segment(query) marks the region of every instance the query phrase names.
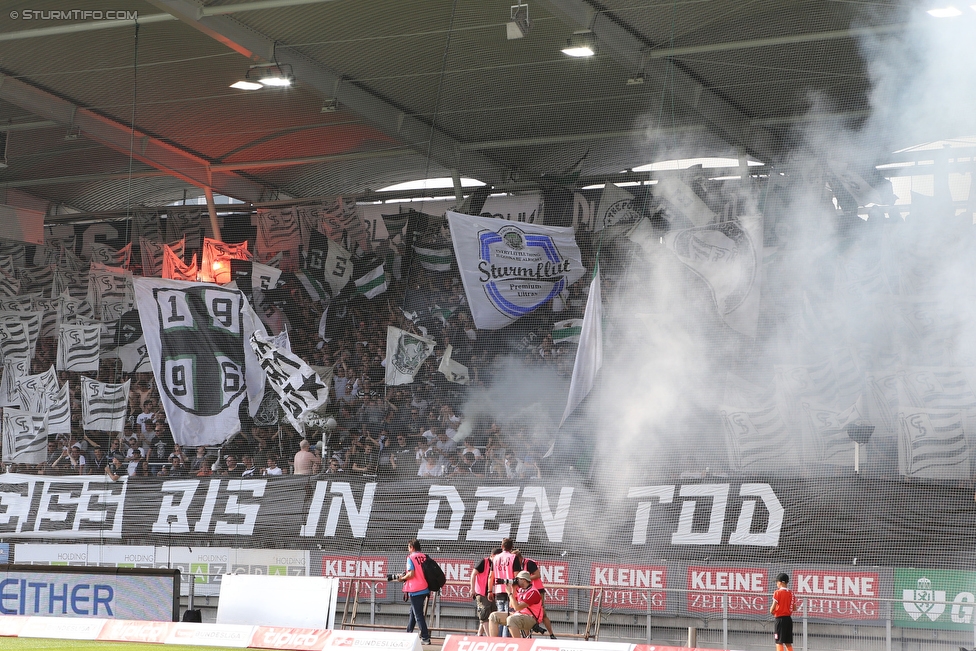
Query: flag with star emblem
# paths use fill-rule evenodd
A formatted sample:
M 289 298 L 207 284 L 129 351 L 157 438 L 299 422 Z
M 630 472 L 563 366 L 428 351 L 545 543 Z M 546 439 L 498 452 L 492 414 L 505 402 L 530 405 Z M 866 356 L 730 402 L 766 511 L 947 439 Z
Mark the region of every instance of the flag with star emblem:
M 308 364 L 275 339 L 256 332 L 250 338 L 251 348 L 260 360 L 261 366 L 265 372 L 267 381 L 278 395 L 287 418 L 298 431 L 303 431 L 305 415 L 328 403 L 329 387 Z

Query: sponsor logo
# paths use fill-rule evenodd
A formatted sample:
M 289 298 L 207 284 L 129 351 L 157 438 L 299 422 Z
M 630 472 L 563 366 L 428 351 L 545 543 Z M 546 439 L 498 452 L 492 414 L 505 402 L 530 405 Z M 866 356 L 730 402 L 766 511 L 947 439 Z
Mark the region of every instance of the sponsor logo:
M 946 604 L 944 603 L 946 596 L 946 590 L 933 590 L 932 583 L 927 577 L 920 577 L 917 582 L 917 588 L 913 590 L 907 589 L 903 590 L 903 605 L 905 610 L 914 621 L 923 616 L 927 616 L 931 621 L 936 621 L 945 610 Z
M 688 577 L 687 609 L 691 612 L 722 612 L 726 598 L 729 613 L 768 615 L 767 576 L 765 570 L 757 568 L 724 568 L 689 566 Z
M 443 651 L 524 651 L 535 650 L 532 639 L 497 641 L 497 638 L 487 639 L 483 638 L 449 635 L 444 643 Z
M 851 572 L 827 570 L 794 570 L 793 575 L 793 591 L 798 600 L 805 601 L 808 615 L 812 617 L 831 619 L 861 619 L 870 620 L 879 618 L 879 603 L 877 599 L 879 577 L 878 573 Z
M 945 628 L 972 631 L 974 611 L 976 607 L 976 573 L 940 570 L 895 569 L 895 596 L 901 595 L 901 602 L 896 604 L 895 619 L 900 626 L 920 628 Z
M 110 620 L 99 634 L 97 639 L 105 641 L 163 643 L 168 637 L 173 624 L 166 622 Z
M 258 627 L 252 638 L 250 646 L 258 646 L 271 649 L 292 649 L 296 650 L 315 649 L 323 649 L 331 632 L 324 630 L 297 628 L 263 627 Z
M 357 590 L 360 598 L 369 598 L 374 588 L 376 598 L 385 598 L 387 594 L 387 583 L 385 578 L 388 571 L 388 559 L 384 557 L 323 556 L 321 563 L 321 575 L 325 577 L 336 577 L 340 579 L 338 596 L 343 597 L 348 595 L 351 590 Z M 353 586 L 357 583 L 358 578 L 358 588 Z
M 666 566 L 643 566 L 594 563 L 591 567 L 591 584 L 602 588 L 601 597 L 605 608 L 647 611 L 665 611 L 667 604 L 666 591 Z

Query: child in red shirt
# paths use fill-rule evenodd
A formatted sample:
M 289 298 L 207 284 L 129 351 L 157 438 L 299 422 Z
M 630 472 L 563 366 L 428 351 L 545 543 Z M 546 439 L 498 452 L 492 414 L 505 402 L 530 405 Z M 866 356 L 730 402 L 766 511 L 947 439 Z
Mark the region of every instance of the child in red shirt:
M 789 577 L 787 573 L 782 573 L 777 576 L 777 588 L 773 595 L 770 613 L 775 617 L 774 636 L 777 651 L 793 651 L 793 623 L 791 615 L 795 610 L 795 599 L 793 593 L 788 589 Z

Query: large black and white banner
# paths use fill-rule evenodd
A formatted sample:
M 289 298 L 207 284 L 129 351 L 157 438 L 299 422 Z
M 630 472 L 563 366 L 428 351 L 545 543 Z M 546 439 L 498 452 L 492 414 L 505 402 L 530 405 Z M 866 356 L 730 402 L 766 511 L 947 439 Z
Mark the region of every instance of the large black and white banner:
M 218 445 L 240 430 L 239 406 L 246 393 L 252 415 L 257 409 L 263 396 L 264 372 L 248 341 L 255 331 L 265 331 L 241 291 L 207 284 L 160 279 L 136 278 L 135 292 L 142 329 L 163 406 L 175 440 L 182 445 Z
M 401 554 L 406 540 L 417 538 L 440 555 L 477 556 L 497 545 L 502 537 L 512 537 L 526 554 L 621 564 L 645 564 L 652 559 L 672 559 L 717 564 L 823 564 L 892 565 L 955 568 L 971 567 L 974 557 L 973 517 L 976 512 L 971 489 L 862 479 L 647 482 L 598 489 L 573 481 L 498 485 L 480 480 L 455 483 L 420 480 L 369 482 L 359 478 L 291 477 L 240 479 L 219 477 L 109 482 L 100 479 L 7 474 L 0 476 L 0 538 L 28 538 L 93 542 L 109 540 L 145 544 L 293 549 L 328 549 L 331 554 L 367 555 L 384 551 Z

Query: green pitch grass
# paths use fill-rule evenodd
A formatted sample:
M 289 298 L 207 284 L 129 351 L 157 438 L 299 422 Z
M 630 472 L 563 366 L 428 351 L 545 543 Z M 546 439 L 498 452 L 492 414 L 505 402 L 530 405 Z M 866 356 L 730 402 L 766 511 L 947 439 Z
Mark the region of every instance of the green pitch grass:
M 26 638 L 10 638 L 0 637 L 0 650 L 23 651 L 58 651 L 62 650 L 81 651 L 204 651 L 218 647 L 208 647 L 177 645 L 169 645 L 141 643 L 105 642 Z

